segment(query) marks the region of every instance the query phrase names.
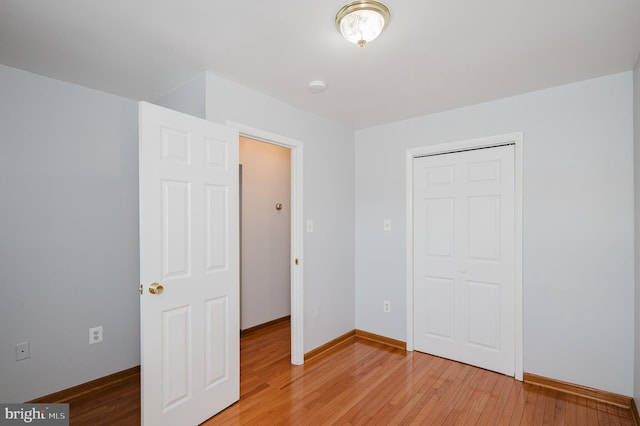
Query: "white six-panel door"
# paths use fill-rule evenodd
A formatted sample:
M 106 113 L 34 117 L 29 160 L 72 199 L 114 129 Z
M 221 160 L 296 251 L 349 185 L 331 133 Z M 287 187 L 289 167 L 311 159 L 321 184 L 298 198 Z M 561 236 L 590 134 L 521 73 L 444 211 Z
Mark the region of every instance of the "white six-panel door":
M 139 103 L 140 140 L 139 144 L 140 190 L 141 314 L 142 424 L 155 426 L 174 425 L 197 425 L 239 399 L 239 346 L 238 131 L 211 122 L 145 103 Z M 151 294 L 149 290 L 152 283 L 158 283 L 163 289 L 161 293 Z
M 416 350 L 474 365 L 509 375 L 514 376 L 515 268 L 514 207 L 514 146 L 505 146 L 423 157 L 414 159 L 414 262 L 414 345 Z

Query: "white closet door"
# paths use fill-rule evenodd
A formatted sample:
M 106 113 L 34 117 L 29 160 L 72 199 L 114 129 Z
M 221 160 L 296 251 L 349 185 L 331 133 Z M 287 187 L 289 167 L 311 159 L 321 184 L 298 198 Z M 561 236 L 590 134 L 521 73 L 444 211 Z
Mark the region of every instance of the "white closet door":
M 514 376 L 515 268 L 514 212 L 514 146 L 497 147 L 416 158 L 414 164 L 414 342 L 416 350 L 470 364 L 509 375 Z

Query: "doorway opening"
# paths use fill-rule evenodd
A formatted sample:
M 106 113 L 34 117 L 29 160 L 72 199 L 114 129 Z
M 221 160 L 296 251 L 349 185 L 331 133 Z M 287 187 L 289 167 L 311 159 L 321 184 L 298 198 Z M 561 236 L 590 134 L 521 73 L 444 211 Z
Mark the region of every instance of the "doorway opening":
M 291 362 L 295 365 L 300 365 L 304 363 L 303 318 L 304 307 L 303 290 L 303 236 L 302 232 L 303 202 L 302 194 L 303 182 L 303 145 L 301 141 L 286 137 L 234 122 L 226 122 L 229 127 L 237 129 L 241 138 L 247 138 L 262 143 L 287 149 L 289 154 L 290 210 L 290 222 L 289 257 L 288 261 L 289 271 L 291 342 Z M 277 208 L 276 203 L 282 203 L 285 209 L 284 203 L 280 201 L 273 201 L 273 209 Z
M 239 141 L 240 185 L 240 322 L 242 336 L 288 319 L 291 312 L 290 285 L 290 228 L 291 198 L 290 149 L 240 136 Z

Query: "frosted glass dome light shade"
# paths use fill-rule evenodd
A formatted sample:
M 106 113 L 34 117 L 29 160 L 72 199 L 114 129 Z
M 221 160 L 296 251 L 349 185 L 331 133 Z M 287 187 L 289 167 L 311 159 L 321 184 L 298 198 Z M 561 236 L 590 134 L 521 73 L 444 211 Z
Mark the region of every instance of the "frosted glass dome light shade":
M 346 5 L 339 10 L 336 16 L 336 24 L 347 41 L 363 46 L 378 37 L 389 20 L 390 16 L 389 9 L 381 3 L 374 1 L 356 1 Z

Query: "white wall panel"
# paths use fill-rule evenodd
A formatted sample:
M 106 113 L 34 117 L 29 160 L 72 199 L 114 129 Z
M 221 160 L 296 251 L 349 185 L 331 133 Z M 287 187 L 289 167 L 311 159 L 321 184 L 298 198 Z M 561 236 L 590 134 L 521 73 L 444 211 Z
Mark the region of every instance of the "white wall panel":
M 634 390 L 633 395 L 635 399 L 636 406 L 640 406 L 640 58 L 636 63 L 633 75 L 633 88 L 634 96 L 633 100 L 634 120 L 634 147 L 635 195 L 635 357 L 634 380 Z
M 161 231 L 162 275 L 163 279 L 168 279 L 189 276 L 191 266 L 190 215 L 191 196 L 189 182 L 169 181 L 162 181 L 162 201 L 162 226 Z
M 205 152 L 205 166 L 211 167 L 223 170 L 227 170 L 229 166 L 228 161 L 228 142 L 205 138 L 204 142 Z
M 454 247 L 454 198 L 434 198 L 426 200 L 426 219 L 425 236 L 424 241 L 426 245 L 425 254 L 432 256 L 449 257 L 453 257 Z M 432 236 L 432 238 L 426 238 L 426 235 Z
M 191 359 L 192 344 L 191 337 L 192 333 L 191 326 L 191 306 L 186 306 L 166 311 L 161 313 L 161 336 L 162 384 L 162 410 L 169 410 L 190 398 L 193 378 Z
M 204 73 L 200 73 L 168 93 L 155 100 L 155 104 L 201 118 L 206 118 L 205 110 L 206 98 L 206 79 Z
M 304 147 L 304 219 L 314 219 L 314 233 L 304 233 L 304 256 L 301 260 L 304 265 L 304 351 L 307 352 L 353 329 L 355 325 L 355 293 L 353 284 L 355 279 L 354 218 L 354 135 L 351 129 L 296 108 L 207 72 L 206 77 L 206 118 L 222 124 L 231 121 L 272 133 L 301 141 Z M 320 305 L 319 316 L 314 315 L 316 305 Z
M 226 269 L 227 267 L 229 235 L 228 234 L 228 187 L 219 185 L 205 185 L 205 256 L 206 268 L 208 272 Z
M 162 159 L 166 161 L 172 161 L 179 164 L 187 165 L 191 163 L 191 134 L 167 128 L 162 128 L 161 132 L 162 148 Z
M 455 308 L 454 281 L 449 278 L 444 278 L 428 276 L 424 278 L 424 284 L 426 287 L 425 297 L 426 315 L 426 329 L 429 334 L 443 338 L 450 339 L 454 338 L 453 332 L 455 328 L 454 323 Z
M 140 361 L 139 336 L 139 297 L 135 289 L 139 283 L 138 210 L 138 126 L 137 103 L 112 95 L 0 66 L 0 248 L 0 348 L 0 402 L 19 403 L 64 389 L 138 365 Z M 16 363 L 14 345 L 24 341 L 31 341 L 31 358 Z M 104 343 L 91 345 L 87 343 L 88 329 L 98 325 L 104 326 Z
M 205 314 L 206 318 L 205 331 L 205 359 L 206 371 L 204 372 L 205 378 L 205 387 L 209 388 L 228 378 L 229 370 L 228 360 L 226 356 L 228 350 L 221 350 L 229 345 L 227 317 L 228 319 L 228 298 L 226 296 L 207 301 L 205 304 Z
M 467 281 L 466 295 L 467 313 L 467 343 L 473 344 L 496 350 L 500 348 L 500 285 L 491 283 L 481 282 Z
M 500 232 L 499 228 L 500 220 L 500 198 L 496 196 L 484 196 L 482 197 L 469 197 L 467 200 L 467 208 L 469 221 L 468 225 L 468 241 L 467 246 L 469 251 L 468 257 L 472 259 L 487 260 L 499 260 L 500 256 Z

